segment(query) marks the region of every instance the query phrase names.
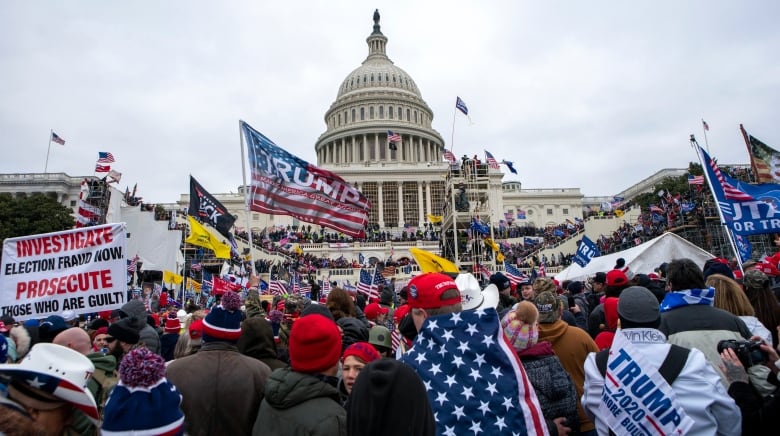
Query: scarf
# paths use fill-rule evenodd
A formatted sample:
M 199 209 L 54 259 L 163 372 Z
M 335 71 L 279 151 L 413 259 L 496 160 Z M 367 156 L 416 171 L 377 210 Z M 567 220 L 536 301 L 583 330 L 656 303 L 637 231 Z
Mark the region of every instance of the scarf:
M 715 290 L 711 287 L 703 289 L 691 289 L 669 292 L 665 296 L 660 306 L 660 311 L 661 313 L 669 311 L 679 307 L 694 305 L 704 305 L 713 306 L 714 302 Z

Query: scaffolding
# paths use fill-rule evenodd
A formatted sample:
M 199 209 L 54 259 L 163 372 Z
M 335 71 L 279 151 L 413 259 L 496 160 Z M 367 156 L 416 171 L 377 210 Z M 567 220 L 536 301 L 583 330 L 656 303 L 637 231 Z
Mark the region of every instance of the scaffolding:
M 84 183 L 87 186 L 82 185 L 82 190 L 81 199 L 86 205 L 89 210 L 94 212 L 89 222 L 84 224 L 84 226 L 92 226 L 106 224 L 108 208 L 110 203 L 111 189 L 109 184 L 103 179 L 94 179 L 85 179 Z
M 443 210 L 441 241 L 442 256 L 454 262 L 462 272 L 478 272 L 493 269 L 495 254 L 485 243 L 485 237 L 494 238 L 493 227 L 490 222 L 491 216 L 489 205 L 489 169 L 487 164 L 479 164 L 471 159 L 463 161 L 460 165 L 451 165 L 445 182 L 446 200 Z M 481 232 L 475 230 L 476 226 L 487 230 Z

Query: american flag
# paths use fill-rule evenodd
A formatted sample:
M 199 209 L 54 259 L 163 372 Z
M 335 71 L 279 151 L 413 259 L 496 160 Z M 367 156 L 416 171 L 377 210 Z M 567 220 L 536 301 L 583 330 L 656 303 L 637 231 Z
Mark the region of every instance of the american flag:
M 506 340 L 495 309 L 486 309 L 433 316 L 426 319 L 413 346 L 400 360 L 413 367 L 424 383 L 436 421 L 437 434 L 450 436 L 471 434 L 510 435 L 515 434 L 544 435 L 548 432 L 537 396 L 517 356 Z
M 521 282 L 528 279 L 528 276 L 522 272 L 512 264 L 505 260 L 504 263 L 505 270 L 505 274 L 512 284 L 516 285 Z
M 700 150 L 704 153 L 705 161 L 711 168 L 715 174 L 717 180 L 724 191 L 724 195 L 727 200 L 744 201 L 752 201 L 754 197 L 735 187 L 727 181 L 721 172 L 717 164 L 716 160 L 711 158 L 704 150 Z
M 363 238 L 368 220 L 368 212 L 372 204 L 361 192 L 335 173 L 319 168 L 279 147 L 266 137 L 242 121 L 241 129 L 246 140 L 248 151 L 248 161 L 252 177 L 249 207 L 252 211 L 274 215 L 288 215 L 301 221 L 323 226 L 343 233 L 354 238 Z M 289 180 L 285 175 L 296 173 L 295 181 Z M 299 183 L 300 179 L 306 181 L 306 185 Z
M 704 176 L 702 175 L 697 176 L 689 175 L 688 178 L 688 184 L 691 185 L 703 185 L 704 183 Z
M 273 295 L 283 295 L 287 294 L 287 290 L 283 282 L 279 280 L 271 280 L 269 286 L 270 293 Z
M 539 271 L 538 276 L 541 277 L 546 277 L 546 271 L 545 262 L 541 262 L 539 266 Z
M 488 164 L 489 167 L 493 169 L 500 169 L 499 164 L 492 154 L 486 150 L 485 149 L 486 160 Z
M 476 263 L 473 268 L 474 273 L 476 273 L 481 274 L 481 275 L 485 280 L 489 280 L 491 275 L 492 274 L 490 270 L 483 265 Z
M 396 266 L 387 266 L 382 270 L 381 274 L 383 277 L 387 277 L 395 275 L 396 271 Z
M 102 163 L 111 163 L 115 162 L 115 160 L 113 154 L 109 152 L 98 152 L 99 157 L 98 158 L 97 162 Z
M 111 169 L 109 165 L 104 165 L 96 164 L 94 172 L 109 172 Z
M 384 284 L 384 279 L 378 269 L 375 268 L 373 277 L 367 270 L 361 269 L 359 276 L 359 282 L 357 287 L 357 291 L 364 294 L 370 299 L 375 298 L 379 298 L 379 286 Z
M 137 256 L 136 254 L 133 258 L 128 261 L 127 271 L 132 273 L 137 271 L 137 265 L 139 258 L 138 254 Z
M 52 130 L 51 135 L 51 141 L 61 145 L 65 145 L 65 140 L 63 139 L 54 132 Z
M 457 158 L 455 156 L 451 151 L 444 148 L 443 151 L 443 156 L 447 161 L 451 163 L 455 163 L 457 162 Z
M 388 142 L 394 143 L 395 142 L 400 142 L 402 141 L 402 137 L 397 133 L 392 132 L 394 131 L 388 130 L 387 134 L 388 136 Z

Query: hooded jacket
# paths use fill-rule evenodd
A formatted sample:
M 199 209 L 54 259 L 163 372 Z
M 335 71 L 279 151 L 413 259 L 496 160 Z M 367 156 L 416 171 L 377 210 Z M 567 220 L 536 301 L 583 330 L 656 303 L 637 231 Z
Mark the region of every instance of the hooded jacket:
M 564 369 L 549 342 L 543 341 L 517 353 L 538 397 L 551 436 L 557 435 L 557 427 L 552 420 L 559 417 L 567 417 L 566 425 L 576 432 L 578 425 L 576 390 L 570 376 Z
M 337 324 L 341 327 L 343 332 L 342 337 L 342 352 L 350 345 L 356 342 L 367 342 L 369 339 L 369 333 L 367 324 L 357 318 L 347 317 L 337 320 Z
M 563 367 L 571 377 L 577 393 L 580 431 L 585 432 L 595 429 L 594 424 L 586 414 L 579 401 L 580 396 L 582 395 L 585 376 L 584 363 L 589 353 L 600 351 L 588 333 L 577 327 L 573 327 L 560 319 L 552 323 L 539 323 L 539 341 L 546 341 L 550 342 Z
M 134 298 L 123 305 L 121 309 L 130 318 L 132 326 L 139 332 L 140 340 L 149 350 L 159 355 L 161 351 L 160 337 L 156 330 L 146 322 L 147 318 L 147 313 L 142 302 Z
M 269 366 L 272 371 L 276 369 L 286 367 L 286 363 L 278 359 L 277 351 L 272 328 L 270 324 L 263 318 L 253 317 L 245 320 L 242 324 L 242 333 L 237 344 L 240 353 L 259 360 Z
M 337 388 L 314 376 L 296 372 L 289 368 L 274 370 L 266 383 L 265 396 L 260 406 L 252 432 L 253 435 L 295 435 L 322 436 L 347 435 L 346 410 L 339 404 L 339 394 Z

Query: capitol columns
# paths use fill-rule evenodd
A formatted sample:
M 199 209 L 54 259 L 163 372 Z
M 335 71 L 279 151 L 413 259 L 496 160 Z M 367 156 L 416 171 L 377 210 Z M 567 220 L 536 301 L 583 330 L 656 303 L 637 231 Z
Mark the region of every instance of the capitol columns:
M 398 227 L 403 227 L 404 223 L 405 223 L 404 214 L 403 191 L 403 184 L 402 180 L 397 182 L 398 202 Z
M 424 181 L 418 181 L 417 185 L 418 187 L 418 227 L 424 223 L 424 213 L 422 205 L 423 205 L 423 185 L 427 185 L 428 182 Z
M 377 184 L 377 211 L 378 223 L 381 229 L 385 227 L 384 215 L 383 194 L 383 182 L 380 180 Z

